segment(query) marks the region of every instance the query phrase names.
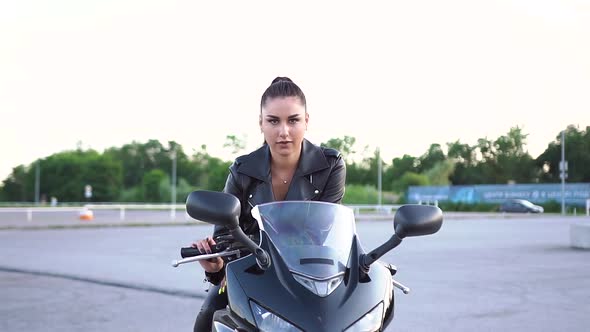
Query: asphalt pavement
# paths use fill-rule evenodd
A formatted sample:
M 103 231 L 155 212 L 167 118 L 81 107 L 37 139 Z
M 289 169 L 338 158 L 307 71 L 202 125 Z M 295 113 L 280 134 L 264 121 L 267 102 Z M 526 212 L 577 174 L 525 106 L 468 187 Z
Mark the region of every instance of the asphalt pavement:
M 83 331 L 87 332 L 112 331 L 190 331 L 200 302 L 187 297 L 166 295 L 157 293 L 119 287 L 107 286 L 99 284 L 56 277 L 50 277 L 36 274 L 7 272 L 0 272 L 0 331 Z
M 572 249 L 569 245 L 569 225 L 573 222 L 590 222 L 588 217 L 531 216 L 491 217 L 474 215 L 473 217 L 447 218 L 440 232 L 434 235 L 407 239 L 382 259 L 398 266 L 396 279 L 413 290 L 408 296 L 396 291 L 396 316 L 387 331 L 523 331 L 586 331 L 590 325 L 590 251 Z M 52 228 L 3 229 L 0 235 L 0 331 L 167 331 L 190 330 L 205 293 L 202 269 L 195 263 L 172 268 L 170 262 L 178 257 L 179 248 L 209 234 L 212 226 L 194 223 L 189 226 L 178 225 L 173 227 L 158 222 L 159 227 Z M 372 249 L 387 239 L 392 233 L 392 222 L 385 220 L 357 222 L 357 231 L 365 248 Z

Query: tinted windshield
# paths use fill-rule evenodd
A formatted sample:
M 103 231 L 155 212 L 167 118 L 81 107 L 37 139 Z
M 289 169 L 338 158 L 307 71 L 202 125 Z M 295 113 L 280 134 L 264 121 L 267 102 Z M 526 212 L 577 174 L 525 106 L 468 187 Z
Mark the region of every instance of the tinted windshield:
M 259 224 L 261 230 L 265 231 L 285 261 L 291 271 L 319 279 L 325 279 L 343 272 L 347 264 L 355 231 L 353 214 L 351 209 L 341 205 L 323 202 L 309 201 L 282 201 L 258 205 L 252 210 L 252 214 Z

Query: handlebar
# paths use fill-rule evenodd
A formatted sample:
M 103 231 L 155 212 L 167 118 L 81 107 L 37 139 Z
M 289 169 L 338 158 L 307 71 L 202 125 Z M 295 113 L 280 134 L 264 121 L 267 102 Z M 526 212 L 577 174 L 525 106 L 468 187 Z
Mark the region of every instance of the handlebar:
M 219 257 L 222 257 L 236 255 L 240 258 L 240 250 L 235 250 L 227 251 L 227 250 L 222 252 L 210 254 L 202 254 L 198 256 L 190 257 L 179 260 L 176 260 L 172 262 L 172 267 L 176 267 L 182 264 L 203 260 Z
M 198 248 L 188 247 L 185 247 L 181 248 L 181 257 L 184 258 L 197 256 L 202 254 L 201 253 Z
M 181 248 L 180 254 L 182 258 L 193 257 L 201 255 L 207 253 L 201 253 L 198 248 L 190 247 L 185 247 Z M 218 243 L 215 245 L 211 246 L 211 253 L 216 253 L 221 252 L 227 249 L 231 246 L 229 243 L 225 242 L 226 243 Z
M 238 258 L 249 253 L 244 245 L 238 242 L 234 242 L 232 235 L 222 235 L 215 238 L 216 244 L 211 246 L 211 253 L 201 252 L 198 248 L 190 247 L 183 247 L 180 251 L 180 255 L 184 259 L 172 261 L 172 266 L 176 267 L 181 264 L 214 258 L 219 257 L 233 256 Z M 232 261 L 231 257 L 228 259 Z

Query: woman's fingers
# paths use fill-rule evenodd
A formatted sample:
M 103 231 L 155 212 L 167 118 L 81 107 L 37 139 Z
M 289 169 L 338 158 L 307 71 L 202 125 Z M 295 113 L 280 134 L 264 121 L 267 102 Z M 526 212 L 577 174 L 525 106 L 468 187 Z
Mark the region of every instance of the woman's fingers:
M 202 240 L 200 240 L 191 244 L 191 247 L 196 248 L 198 249 L 200 253 L 205 253 L 205 250 L 202 244 Z
M 216 245 L 216 243 L 213 239 L 212 237 L 207 237 L 206 239 L 200 240 L 191 244 L 191 247 L 199 249 L 200 252 L 209 254 L 213 252 L 212 251 L 211 247 Z
M 201 240 L 200 243 L 203 247 L 203 248 L 207 254 L 210 254 L 212 252 L 211 248 L 209 244 L 208 237 L 207 239 Z
M 215 240 L 211 236 L 207 237 L 207 238 L 193 242 L 190 247 L 197 248 L 201 254 L 208 254 L 212 253 L 212 247 L 216 245 Z M 224 264 L 224 260 L 219 257 L 214 257 L 209 259 L 198 261 L 204 269 L 209 272 L 215 272 L 220 271 Z

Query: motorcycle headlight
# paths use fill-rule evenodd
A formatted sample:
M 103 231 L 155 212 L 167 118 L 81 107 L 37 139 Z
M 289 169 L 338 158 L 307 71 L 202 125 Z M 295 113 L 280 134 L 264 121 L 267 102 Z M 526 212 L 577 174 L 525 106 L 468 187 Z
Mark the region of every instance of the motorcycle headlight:
M 325 297 L 329 295 L 342 283 L 343 279 L 342 275 L 327 280 L 319 281 L 295 274 L 293 274 L 295 280 L 312 292 L 318 296 Z
M 365 315 L 359 320 L 344 331 L 346 332 L 374 332 L 379 330 L 381 326 L 383 314 L 383 303 L 381 303 Z
M 250 305 L 258 328 L 264 332 L 278 331 L 295 332 L 302 332 L 302 331 L 286 321 L 282 319 L 273 313 L 267 310 L 262 307 L 251 301 L 250 300 Z

